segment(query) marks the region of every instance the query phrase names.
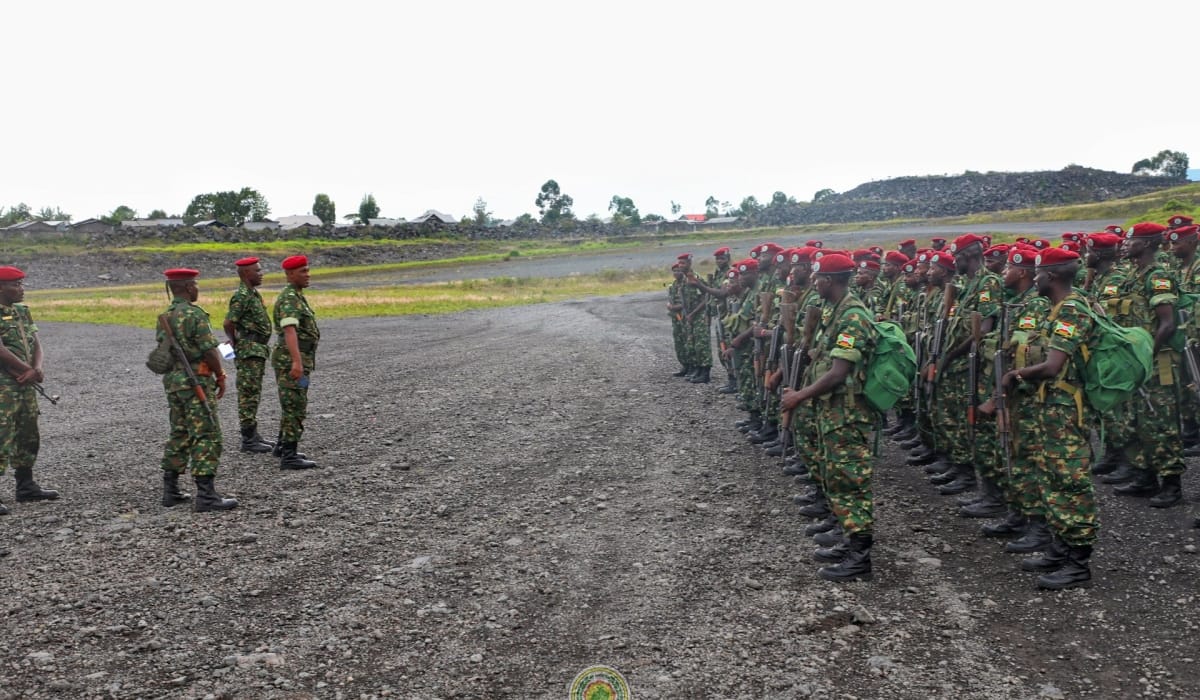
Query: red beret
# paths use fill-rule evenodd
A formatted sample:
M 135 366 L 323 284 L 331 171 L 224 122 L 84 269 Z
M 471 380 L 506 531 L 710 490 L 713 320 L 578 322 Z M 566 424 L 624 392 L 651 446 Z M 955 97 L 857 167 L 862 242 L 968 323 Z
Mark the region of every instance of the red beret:
M 1124 228 L 1118 225 L 1110 225 L 1105 227 L 1105 232 L 1115 234 L 1119 236 L 1123 236 L 1126 232 Z
M 715 256 L 729 256 L 731 252 L 730 248 L 727 246 L 718 249 L 712 254 Z
M 740 275 L 736 267 L 731 267 L 726 274 L 727 279 L 732 280 L 737 279 Z
M 858 262 L 869 257 L 873 255 L 872 251 L 865 249 L 857 249 L 852 252 L 851 257 L 853 261 Z
M 1052 247 L 1049 241 L 1045 239 L 1033 239 L 1030 243 L 1033 247 L 1042 250 Z
M 1006 259 L 1008 255 L 1011 246 L 1007 244 L 998 244 L 987 248 L 984 252 L 984 256 L 987 257 L 997 259 Z
M 908 263 L 909 259 L 906 255 L 898 251 L 888 251 L 884 257 L 885 262 L 902 266 Z
M 915 239 L 904 239 L 898 243 L 898 247 L 913 246 L 917 245 Z
M 1172 228 L 1179 228 L 1193 225 L 1193 218 L 1185 215 L 1173 215 L 1168 221 L 1168 225 Z
M 1016 244 L 1026 244 L 1030 243 L 1031 239 L 1027 237 L 1021 236 L 1023 237 L 1017 237 L 1015 241 Z
M 200 275 L 200 271 L 186 268 L 174 268 L 163 271 L 165 276 L 169 280 L 189 280 L 194 279 Z
M 752 258 L 748 258 L 740 261 L 735 264 L 734 267 L 739 273 L 745 273 L 751 271 L 757 272 L 759 265 L 757 260 Z
M 255 257 L 246 257 L 236 261 L 235 265 L 239 267 L 248 266 L 253 265 L 259 263 L 259 258 Z
M 858 264 L 859 269 L 878 271 L 882 268 L 879 262 L 873 259 L 866 259 L 860 261 Z
M 903 271 L 906 273 L 912 273 L 916 272 L 917 268 L 917 261 L 914 259 L 907 262 L 903 267 Z
M 1073 251 L 1078 253 L 1081 248 L 1081 244 L 1079 242 L 1071 240 L 1066 240 L 1061 243 L 1059 247 L 1062 249 Z
M 966 250 L 970 247 L 977 244 L 982 248 L 986 248 L 985 239 L 977 234 L 972 233 L 968 233 L 956 238 L 950 247 L 950 253 L 959 254 Z
M 1126 235 L 1130 238 L 1147 238 L 1160 235 L 1168 230 L 1165 226 L 1151 222 L 1142 222 L 1134 225 Z
M 1016 245 L 1018 246 L 1012 246 L 1008 253 L 1007 258 L 1008 264 L 1019 267 L 1034 268 L 1038 251 L 1030 247 Z
M 981 236 L 985 249 L 992 246 L 992 236 L 985 234 Z
M 1039 252 L 1035 260 L 1035 264 L 1039 267 L 1057 266 L 1079 260 L 1080 256 L 1076 253 L 1072 251 L 1059 248 L 1050 248 Z
M 790 259 L 792 264 L 807 263 L 812 263 L 815 255 L 819 249 L 809 246 L 805 246 L 793 249 Z
M 1168 239 L 1172 241 L 1177 241 L 1183 238 L 1194 236 L 1200 231 L 1200 227 L 1193 225 L 1188 226 L 1184 226 L 1171 231 L 1168 235 Z
M 877 246 L 873 246 L 868 249 L 877 256 L 884 256 L 884 251 L 882 247 Z
M 682 261 L 691 261 L 692 257 L 692 253 L 682 253 L 677 256 L 677 260 Z
M 307 257 L 303 255 L 294 255 L 286 258 L 282 261 L 281 265 L 284 270 L 290 270 L 305 267 L 308 265 Z
M 950 254 L 944 251 L 940 251 L 932 254 L 929 259 L 930 259 L 931 264 L 937 264 L 951 271 L 956 271 L 956 262 L 954 257 Z
M 852 272 L 855 268 L 854 262 L 846 255 L 839 253 L 829 253 L 822 256 L 813 266 L 813 274 L 835 274 Z
M 759 254 L 758 257 L 759 260 L 766 259 L 772 259 L 778 252 L 782 250 L 782 247 L 774 243 L 765 243 L 755 247 Z
M 818 249 L 823 247 L 823 242 L 819 240 L 814 239 L 806 242 L 805 247 L 819 248 Z
M 16 267 L 14 266 L 0 266 L 0 281 L 16 281 L 25 278 L 25 273 Z
M 1122 241 L 1122 237 L 1113 233 L 1101 232 L 1103 233 L 1093 233 L 1088 237 L 1087 242 L 1089 248 L 1100 249 L 1114 249 L 1118 247 Z
M 1082 240 L 1084 234 L 1073 232 L 1065 232 L 1060 235 L 1063 240 L 1078 242 Z

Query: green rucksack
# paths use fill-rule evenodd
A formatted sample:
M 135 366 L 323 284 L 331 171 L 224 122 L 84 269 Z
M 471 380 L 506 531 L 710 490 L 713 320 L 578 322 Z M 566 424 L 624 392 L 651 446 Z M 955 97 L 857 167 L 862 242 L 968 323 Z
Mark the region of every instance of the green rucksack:
M 1148 381 L 1152 374 L 1154 361 L 1154 340 L 1150 333 L 1140 327 L 1123 327 L 1082 304 L 1077 307 L 1084 309 L 1094 323 L 1094 342 L 1083 347 L 1084 362 L 1083 366 L 1084 394 L 1088 403 L 1095 411 L 1103 413 L 1128 400 Z M 1057 313 L 1052 313 L 1051 320 L 1057 317 Z
M 875 333 L 875 347 L 865 366 L 864 398 L 871 407 L 881 413 L 887 412 L 902 398 L 909 393 L 917 372 L 916 357 L 914 351 L 908 343 L 903 329 L 896 323 L 889 321 L 878 321 L 872 323 Z

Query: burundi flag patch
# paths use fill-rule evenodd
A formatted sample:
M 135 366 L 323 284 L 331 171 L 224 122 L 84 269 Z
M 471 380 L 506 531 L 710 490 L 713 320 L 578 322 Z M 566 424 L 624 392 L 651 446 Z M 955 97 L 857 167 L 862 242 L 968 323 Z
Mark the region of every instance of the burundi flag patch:
M 1053 333 L 1066 338 L 1071 338 L 1075 335 L 1076 329 L 1075 324 L 1062 321 L 1056 321 L 1054 326 Z
M 1102 294 L 1106 296 L 1114 296 L 1118 295 L 1119 291 L 1118 285 L 1112 284 L 1108 284 L 1103 286 Z
M 1019 319 L 1018 324 L 1018 328 L 1022 330 L 1027 330 L 1034 329 L 1038 326 L 1035 318 L 1031 316 L 1026 316 Z
M 1171 287 L 1171 283 L 1169 279 L 1163 278 L 1154 278 L 1152 281 L 1152 289 L 1155 291 L 1170 291 Z
M 991 300 L 990 290 L 982 290 L 979 295 L 979 303 L 985 303 L 990 302 Z
M 856 342 L 856 337 L 843 333 L 839 333 L 837 337 L 836 344 L 838 347 L 848 349 L 853 349 Z

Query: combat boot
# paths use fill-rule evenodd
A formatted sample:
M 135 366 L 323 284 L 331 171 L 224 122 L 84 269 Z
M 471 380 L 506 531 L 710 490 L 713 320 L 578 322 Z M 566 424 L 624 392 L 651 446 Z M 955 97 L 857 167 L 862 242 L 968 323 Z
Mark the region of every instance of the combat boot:
M 695 374 L 689 381 L 692 383 L 709 383 L 711 380 L 711 367 L 699 367 Z
M 1062 566 L 1050 573 L 1043 574 L 1037 578 L 1037 586 L 1044 589 L 1059 590 L 1072 588 L 1087 584 L 1091 579 L 1089 563 L 1093 548 L 1090 544 L 1083 546 L 1071 546 L 1067 547 L 1066 559 Z
M 849 551 L 849 546 L 847 538 L 843 536 L 839 536 L 831 546 L 823 547 L 816 549 L 813 554 L 813 558 L 819 561 L 832 563 L 841 562 L 847 555 Z
M 1005 546 L 1005 551 L 1011 553 L 1020 553 L 1024 554 L 1044 551 L 1046 547 L 1052 543 L 1053 537 L 1043 516 L 1033 516 L 1028 519 L 1028 523 L 1023 533 L 1018 539 L 1008 542 Z
M 189 495 L 181 491 L 179 487 L 179 479 L 180 473 L 172 470 L 166 470 L 162 471 L 163 491 L 161 503 L 165 507 L 172 507 L 176 505 L 188 502 L 193 498 Z
M 938 490 L 941 495 L 955 495 L 976 488 L 976 478 L 973 465 L 967 464 L 960 464 L 958 467 L 958 476 L 952 481 L 940 486 Z
M 1121 455 L 1116 469 L 1112 472 L 1101 477 L 1101 482 L 1107 484 L 1122 484 L 1133 480 L 1137 475 L 1137 471 L 1130 462 Z
M 823 501 L 826 497 L 820 487 L 814 485 L 807 492 L 793 496 L 792 500 L 795 505 L 804 506 Z
M 763 426 L 759 431 L 748 435 L 748 440 L 753 444 L 760 444 L 772 441 L 779 434 L 776 424 L 772 422 L 765 422 Z
M 1010 509 L 1002 520 L 982 525 L 980 529 L 982 536 L 989 537 L 1011 537 L 1023 534 L 1027 526 L 1027 518 L 1023 515 Z
M 759 431 L 763 426 L 761 414 L 757 412 L 751 412 L 748 420 L 737 426 L 737 429 L 744 434 L 748 434 Z
M 818 574 L 824 579 L 832 581 L 870 580 L 872 576 L 870 553 L 873 541 L 872 535 L 857 533 L 848 538 L 846 554 L 839 563 L 819 569 Z
M 1068 547 L 1057 536 L 1053 536 L 1050 544 L 1045 547 L 1040 556 L 1023 560 L 1020 565 L 1022 570 L 1029 571 L 1051 572 L 1057 570 L 1067 562 Z
M 914 435 L 914 436 L 906 440 L 900 442 L 899 446 L 905 449 L 913 450 L 918 447 L 922 447 L 923 441 L 919 435 Z
M 16 483 L 15 498 L 16 502 L 27 502 L 59 499 L 59 494 L 57 490 L 43 489 L 33 480 L 32 467 L 16 467 L 15 472 L 15 479 Z
M 720 394 L 734 394 L 738 390 L 736 378 L 732 373 L 728 375 L 727 383 L 718 390 Z
M 960 508 L 958 515 L 965 518 L 988 518 L 998 516 L 1005 512 L 1006 508 L 1002 498 L 1002 493 L 998 485 L 990 479 L 982 479 L 980 499 Z
M 689 375 L 694 371 L 692 366 L 688 365 L 683 365 L 680 370 L 672 374 L 671 376 L 676 377 L 685 377 Z
M 958 478 L 960 473 L 958 465 L 952 464 L 947 466 L 946 471 L 935 474 L 928 478 L 929 483 L 939 487 L 950 483 Z
M 804 534 L 811 537 L 816 535 L 836 528 L 840 530 L 840 525 L 838 519 L 831 514 L 819 522 L 805 526 Z
M 258 433 L 256 424 L 250 424 L 241 426 L 242 443 L 240 449 L 243 452 L 256 453 L 269 453 L 274 451 L 275 444 L 267 441 Z
M 790 457 L 785 463 L 783 470 L 784 475 L 793 475 L 797 476 L 802 475 L 807 475 L 808 469 L 801 459 L 794 457 Z
M 783 457 L 784 448 L 782 442 L 776 442 L 769 445 L 763 445 L 768 448 L 765 451 L 765 455 L 773 457 Z
M 193 505 L 193 512 L 205 512 L 229 510 L 237 507 L 238 501 L 232 498 L 226 498 L 217 493 L 214 486 L 214 476 L 195 476 L 194 480 L 197 488 L 197 493 Z
M 8 508 L 1 502 L 0 503 L 0 515 L 8 515 L 10 512 Z
M 833 514 L 826 499 L 823 499 L 814 503 L 802 507 L 798 509 L 798 513 L 803 516 L 814 519 L 823 519 Z
M 922 447 L 911 452 L 906 459 L 906 464 L 913 466 L 920 466 L 928 464 L 937 460 L 940 454 L 932 449 Z
M 955 465 L 946 454 L 938 454 L 935 460 L 924 465 L 923 470 L 926 474 L 933 475 L 955 471 Z
M 1120 450 L 1110 449 L 1104 454 L 1103 458 L 1091 466 L 1091 473 L 1095 475 L 1106 475 L 1111 473 L 1120 467 L 1124 461 L 1124 456 Z
M 833 547 L 844 541 L 844 532 L 840 526 L 836 526 L 826 531 L 819 533 L 813 536 L 813 542 L 821 547 Z
M 1167 508 L 1181 503 L 1183 499 L 1181 479 L 1181 474 L 1163 476 L 1161 487 L 1155 495 L 1150 498 L 1149 505 L 1156 508 Z
M 1154 472 L 1148 469 L 1138 469 L 1133 480 L 1123 484 L 1114 488 L 1114 493 L 1121 495 L 1137 497 L 1145 497 L 1155 495 L 1159 490 L 1159 485 L 1158 480 Z
M 290 443 L 283 443 L 281 457 L 280 468 L 284 470 L 298 470 L 309 469 L 318 467 L 317 463 L 307 459 L 301 453 L 297 452 L 297 443 L 292 442 Z

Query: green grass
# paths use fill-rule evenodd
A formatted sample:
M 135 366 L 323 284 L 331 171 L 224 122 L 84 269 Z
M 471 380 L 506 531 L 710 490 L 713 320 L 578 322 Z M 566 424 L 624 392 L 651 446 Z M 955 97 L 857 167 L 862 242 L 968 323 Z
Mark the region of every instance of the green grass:
M 423 314 L 444 314 L 470 310 L 544 303 L 594 296 L 610 296 L 663 289 L 669 280 L 663 272 L 655 270 L 628 271 L 605 270 L 595 274 L 553 278 L 502 277 L 490 279 L 345 290 L 321 290 L 318 286 L 305 293 L 320 319 Z M 127 287 L 27 291 L 26 300 L 38 321 L 110 324 L 150 328 L 169 302 L 161 285 L 132 285 Z M 216 327 L 221 324 L 229 291 L 236 287 L 236 280 L 227 279 L 202 281 L 199 304 L 208 310 Z M 262 291 L 269 304 L 282 285 L 264 285 Z

